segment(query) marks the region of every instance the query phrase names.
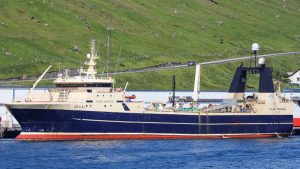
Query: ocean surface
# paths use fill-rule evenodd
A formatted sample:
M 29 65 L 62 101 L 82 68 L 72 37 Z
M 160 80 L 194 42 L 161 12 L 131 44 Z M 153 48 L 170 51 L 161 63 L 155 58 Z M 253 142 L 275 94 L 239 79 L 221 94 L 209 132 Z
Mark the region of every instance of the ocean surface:
M 293 169 L 300 168 L 300 136 L 294 136 L 286 138 L 262 139 L 230 139 L 208 140 L 139 140 L 89 141 L 24 141 L 0 139 L 0 169 L 74 169 L 78 168 L 91 169 L 95 168 L 106 169 L 134 168 L 139 169 L 146 168 L 171 169 L 182 168 L 186 169 L 201 168 L 210 168 L 208 169 L 218 168 L 222 169 L 227 168 L 252 168 L 256 169 L 267 168 Z M 146 91 L 128 92 L 136 95 L 142 99 L 156 101 L 167 100 L 170 95 L 169 91 L 148 92 Z M 27 90 L 20 89 L 16 90 L 14 95 L 12 89 L 0 89 L 1 96 L 0 101 L 4 103 L 11 101 L 13 97 L 20 98 L 26 96 Z M 220 92 L 217 94 L 214 92 L 204 92 L 200 94 L 200 98 L 214 98 L 217 96 L 221 98 L 226 96 L 226 92 Z M 187 96 L 192 94 L 191 90 L 184 92 L 177 92 L 177 95 Z M 5 119 L 5 108 L 0 105 L 0 114 L 4 114 L 3 119 Z
M 134 168 L 138 169 L 145 168 L 183 168 L 187 169 L 196 168 L 253 168 L 257 169 L 266 168 L 274 168 L 287 169 L 300 168 L 300 136 L 294 136 L 287 138 L 261 139 L 230 139 L 208 140 L 132 140 L 110 141 L 30 141 L 4 140 L 0 140 L 0 169 L 22 169 L 75 168 L 85 168 L 83 169 L 98 168 L 110 169 L 115 168 Z

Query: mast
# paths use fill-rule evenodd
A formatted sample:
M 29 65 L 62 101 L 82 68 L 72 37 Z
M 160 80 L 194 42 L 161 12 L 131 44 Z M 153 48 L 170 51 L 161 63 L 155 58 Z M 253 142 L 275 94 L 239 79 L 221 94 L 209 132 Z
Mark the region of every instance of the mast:
M 175 107 L 175 97 L 176 83 L 176 77 L 177 76 L 173 75 L 172 82 L 172 88 L 173 92 L 172 101 L 172 107 Z
M 107 70 L 106 73 L 108 78 L 109 76 L 109 66 L 111 58 L 111 46 L 110 41 L 111 37 L 111 33 L 113 29 L 112 27 L 107 27 L 108 39 L 107 54 Z
M 89 54 L 87 54 L 87 58 L 90 59 L 84 63 L 84 64 L 88 66 L 87 70 L 82 71 L 82 73 L 87 75 L 89 77 L 94 79 L 96 74 L 97 74 L 97 72 L 95 68 L 96 64 L 96 59 L 100 58 L 97 55 L 96 49 L 95 46 L 95 39 L 91 39 L 91 44 L 90 42 L 91 50 Z
M 194 102 L 197 102 L 198 100 L 198 96 L 200 89 L 200 65 L 198 62 L 196 65 L 195 76 L 194 87 L 193 98 Z

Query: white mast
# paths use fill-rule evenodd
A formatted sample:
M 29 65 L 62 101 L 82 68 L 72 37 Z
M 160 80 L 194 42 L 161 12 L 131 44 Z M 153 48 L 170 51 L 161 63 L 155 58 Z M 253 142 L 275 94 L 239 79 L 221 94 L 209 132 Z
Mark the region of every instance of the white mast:
M 84 64 L 88 66 L 88 69 L 84 71 L 81 72 L 85 74 L 90 78 L 93 78 L 94 80 L 96 73 L 97 75 L 97 72 L 95 68 L 96 64 L 96 61 L 95 60 L 99 58 L 97 55 L 96 49 L 95 46 L 95 39 L 92 39 L 91 42 L 91 50 L 89 54 L 87 54 L 87 58 L 90 59 Z
M 194 102 L 197 102 L 198 100 L 198 95 L 200 91 L 200 65 L 198 62 L 196 65 L 195 76 L 194 87 L 193 98 Z

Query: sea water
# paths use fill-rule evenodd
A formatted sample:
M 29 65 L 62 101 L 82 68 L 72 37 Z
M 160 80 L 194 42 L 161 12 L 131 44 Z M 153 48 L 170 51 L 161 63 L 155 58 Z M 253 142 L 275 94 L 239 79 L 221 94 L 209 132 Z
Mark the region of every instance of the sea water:
M 73 168 L 82 168 L 86 169 L 95 168 L 102 168 L 106 169 L 123 168 L 184 168 L 188 169 L 195 168 L 268 168 L 300 168 L 300 137 L 293 136 L 286 138 L 262 139 L 231 139 L 209 140 L 121 140 L 107 141 L 103 140 L 97 141 L 34 141 L 0 140 L 0 169 L 24 169 Z M 143 91 L 141 92 L 130 92 L 127 94 L 135 94 L 144 100 L 159 101 L 158 99 L 167 100 L 171 93 L 166 91 L 151 92 Z M 19 89 L 13 94 L 12 89 L 1 89 L 1 95 L 7 94 L 2 98 L 4 103 L 11 100 L 15 96 L 16 98 L 26 96 L 26 90 Z M 212 93 L 213 94 L 203 92 L 199 97 L 208 98 L 219 96 L 221 98 L 225 96 L 226 92 Z M 182 96 L 191 95 L 191 91 L 186 92 L 177 92 L 177 94 Z
M 73 168 L 83 168 L 87 169 L 94 168 L 102 168 L 107 169 L 118 168 L 184 168 L 188 169 L 195 168 L 270 168 L 285 168 L 290 169 L 295 168 L 300 168 L 300 137 L 294 136 L 286 138 L 260 139 L 229 139 L 207 140 L 115 140 L 107 141 L 103 140 L 97 141 L 29 141 L 7 140 L 0 140 L 0 149 L 1 153 L 0 164 L 1 169 L 24 169 Z

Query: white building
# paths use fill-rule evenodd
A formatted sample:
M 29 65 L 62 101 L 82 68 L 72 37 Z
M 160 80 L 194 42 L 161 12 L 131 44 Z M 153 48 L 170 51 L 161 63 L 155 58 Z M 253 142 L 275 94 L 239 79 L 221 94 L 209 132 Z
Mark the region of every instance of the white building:
M 300 69 L 296 70 L 298 71 L 292 72 L 288 72 L 287 75 L 288 73 L 288 77 L 290 80 L 291 84 L 296 84 L 300 86 Z

